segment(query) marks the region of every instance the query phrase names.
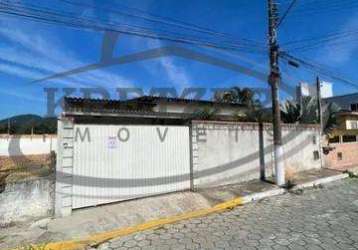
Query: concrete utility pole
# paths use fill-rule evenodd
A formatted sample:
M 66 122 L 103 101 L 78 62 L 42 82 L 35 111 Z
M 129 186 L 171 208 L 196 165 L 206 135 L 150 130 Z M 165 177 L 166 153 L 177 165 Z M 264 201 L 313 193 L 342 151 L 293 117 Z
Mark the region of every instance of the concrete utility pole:
M 322 137 L 324 128 L 323 127 L 323 117 L 322 110 L 321 91 L 321 82 L 319 77 L 317 76 L 316 80 L 317 96 L 318 117 L 319 121 L 320 128 L 319 137 L 319 148 L 320 148 L 319 152 L 320 158 L 321 168 L 325 167 L 324 166 L 322 147 Z
M 317 95 L 317 102 L 318 112 L 318 116 L 320 127 L 320 135 L 322 135 L 323 129 L 323 125 L 322 112 L 321 95 L 321 84 L 320 79 L 317 75 L 316 81 Z
M 272 96 L 273 127 L 274 151 L 275 162 L 276 184 L 280 186 L 285 185 L 285 174 L 283 158 L 282 138 L 281 123 L 281 116 L 279 96 L 279 89 L 280 79 L 281 79 L 278 60 L 279 52 L 279 48 L 277 40 L 277 26 L 279 17 L 277 3 L 274 2 L 274 0 L 268 0 L 268 31 L 269 47 L 270 69 L 270 73 L 268 81 L 271 86 Z

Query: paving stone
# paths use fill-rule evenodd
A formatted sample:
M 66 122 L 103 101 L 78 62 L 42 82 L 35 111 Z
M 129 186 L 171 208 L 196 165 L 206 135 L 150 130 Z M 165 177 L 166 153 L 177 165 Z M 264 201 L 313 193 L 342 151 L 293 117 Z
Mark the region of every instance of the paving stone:
M 210 215 L 206 217 L 184 221 L 171 225 L 166 225 L 159 229 L 142 232 L 110 241 L 101 247 L 102 250 L 104 246 L 110 249 L 178 249 L 265 249 L 269 250 L 280 249 L 292 250 L 315 249 L 319 250 L 324 249 L 358 249 L 358 202 L 357 198 L 358 188 L 358 180 L 350 179 L 326 185 L 323 189 L 315 189 L 305 190 L 301 195 L 289 194 L 273 197 L 260 202 L 251 203 L 224 213 Z

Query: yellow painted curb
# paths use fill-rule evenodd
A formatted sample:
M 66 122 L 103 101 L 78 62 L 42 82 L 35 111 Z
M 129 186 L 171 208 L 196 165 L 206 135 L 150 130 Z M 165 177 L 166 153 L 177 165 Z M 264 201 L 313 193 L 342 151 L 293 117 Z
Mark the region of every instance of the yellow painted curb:
M 49 243 L 44 246 L 42 245 L 30 246 L 33 248 L 24 248 L 26 249 L 36 250 L 40 249 L 43 250 L 78 250 L 83 249 L 87 246 L 95 246 L 105 242 L 114 238 L 120 237 L 150 229 L 157 228 L 169 224 L 176 223 L 176 222 L 193 218 L 205 216 L 213 213 L 220 212 L 225 210 L 230 209 L 243 204 L 243 198 L 239 197 L 232 200 L 218 204 L 215 206 L 210 208 L 197 210 L 195 211 L 160 219 L 153 220 L 134 226 L 105 232 L 92 235 L 87 237 L 82 240 L 75 240 Z M 18 250 L 23 248 L 17 248 Z

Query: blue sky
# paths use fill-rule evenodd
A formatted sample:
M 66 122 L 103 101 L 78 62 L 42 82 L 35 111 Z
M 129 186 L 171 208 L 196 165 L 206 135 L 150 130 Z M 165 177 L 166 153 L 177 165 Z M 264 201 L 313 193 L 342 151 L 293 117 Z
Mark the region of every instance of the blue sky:
M 56 99 L 63 95 L 62 88 L 69 87 L 77 88 L 76 95 L 80 96 L 79 88 L 94 87 L 101 87 L 108 90 L 112 98 L 117 98 L 115 87 L 142 87 L 147 94 L 151 87 L 173 87 L 180 93 L 185 87 L 201 87 L 208 88 L 207 99 L 210 95 L 210 89 L 235 86 L 263 88 L 267 88 L 267 83 L 254 77 L 203 63 L 174 56 L 169 56 L 122 65 L 114 65 L 62 78 L 36 83 L 30 82 L 56 73 L 99 62 L 100 58 L 103 35 L 102 31 L 78 29 L 57 25 L 39 23 L 15 17 L 0 15 L 0 76 L 1 80 L 0 99 L 0 118 L 26 113 L 46 114 L 47 108 L 45 88 L 58 88 Z M 106 6 L 115 10 L 123 10 L 122 5 L 140 9 L 154 14 L 172 18 L 212 29 L 216 31 L 228 33 L 239 39 L 246 38 L 265 44 L 267 25 L 266 18 L 266 1 L 262 0 L 185 0 L 181 1 L 169 0 L 117 0 L 89 1 L 73 0 L 78 3 L 90 3 L 101 7 Z M 300 14 L 299 10 L 304 8 L 313 0 L 303 0 L 298 3 L 279 29 L 279 39 L 281 43 L 313 37 L 319 37 L 328 33 L 348 31 L 358 27 L 358 11 L 354 8 L 339 12 L 335 10 L 311 14 Z M 120 34 L 113 56 L 119 57 L 146 50 L 171 45 L 184 47 L 265 73 L 268 69 L 267 53 L 254 53 L 221 51 Z M 324 44 L 316 49 L 292 54 L 310 59 L 338 72 L 350 79 L 358 81 L 355 72 L 358 66 L 356 55 L 358 51 L 358 44 L 355 40 L 334 47 Z M 101 9 L 69 5 L 59 0 L 48 1 L 38 0 L 31 3 L 50 8 L 73 11 L 82 16 L 133 24 L 144 25 L 154 31 L 162 29 L 157 25 L 121 16 Z M 283 80 L 292 86 L 301 80 L 313 82 L 316 75 L 300 69 L 293 68 L 282 62 Z M 358 90 L 338 82 L 334 82 L 334 93 L 338 95 L 358 91 Z M 287 7 L 289 2 L 281 0 L 281 12 Z M 290 98 L 290 93 L 281 92 L 282 99 Z M 23 6 L 29 1 L 22 1 Z

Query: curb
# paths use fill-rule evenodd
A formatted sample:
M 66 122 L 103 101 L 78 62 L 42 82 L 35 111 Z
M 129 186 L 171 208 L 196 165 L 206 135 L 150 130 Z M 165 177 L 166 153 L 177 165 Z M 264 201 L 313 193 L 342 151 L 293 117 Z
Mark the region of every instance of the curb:
M 82 250 L 89 246 L 94 247 L 99 245 L 114 238 L 120 237 L 150 229 L 160 228 L 165 225 L 172 224 L 180 221 L 209 215 L 215 213 L 223 212 L 248 203 L 266 198 L 284 194 L 288 192 L 288 190 L 284 188 L 275 188 L 275 189 L 244 196 L 233 199 L 216 205 L 210 208 L 198 210 L 165 218 L 153 220 L 133 226 L 95 234 L 87 237 L 81 240 L 74 240 L 58 242 L 52 242 L 45 245 L 32 245 L 30 249 L 53 250 Z M 298 185 L 290 190 L 297 190 L 312 187 L 331 182 L 343 179 L 348 178 L 350 174 L 341 174 L 332 176 L 319 179 Z M 15 248 L 20 250 L 21 248 Z
M 283 188 L 277 188 L 275 189 L 266 191 L 252 194 L 251 195 L 247 195 L 242 197 L 243 203 L 244 204 L 245 204 L 256 201 L 266 198 L 283 194 L 287 192 L 287 190 Z
M 216 205 L 210 208 L 197 210 L 195 211 L 160 219 L 153 220 L 134 226 L 105 232 L 91 235 L 81 240 L 74 240 L 58 242 L 47 243 L 46 245 L 37 245 L 31 246 L 34 250 L 38 249 L 45 250 L 79 250 L 84 249 L 89 246 L 95 247 L 101 244 L 114 238 L 120 237 L 150 229 L 153 229 L 161 227 L 165 225 L 172 224 L 180 221 L 194 218 L 201 217 L 214 213 L 222 212 L 244 204 L 244 199 L 241 197 L 239 197 Z
M 344 174 L 340 174 L 328 177 L 321 178 L 310 182 L 299 184 L 292 188 L 291 190 L 294 191 L 301 189 L 307 188 L 314 187 L 331 182 L 332 182 L 344 179 L 349 177 L 349 174 L 345 173 Z
M 347 171 L 348 173 L 349 174 L 358 175 L 358 167 L 355 167 Z

